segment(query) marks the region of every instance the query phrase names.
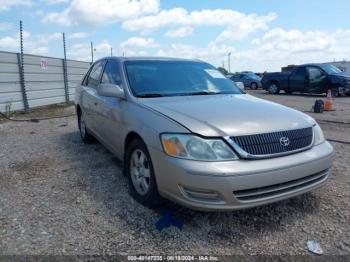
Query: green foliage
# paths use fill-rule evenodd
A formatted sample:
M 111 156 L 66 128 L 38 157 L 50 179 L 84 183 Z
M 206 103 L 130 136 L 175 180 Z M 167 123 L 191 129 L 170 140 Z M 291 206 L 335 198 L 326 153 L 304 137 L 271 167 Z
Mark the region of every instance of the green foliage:
M 221 67 L 216 68 L 222 73 L 225 75 L 229 74 L 228 73 L 228 72 L 225 68 Z
M 6 101 L 5 106 L 5 114 L 9 117 L 11 113 L 12 103 L 12 101 Z

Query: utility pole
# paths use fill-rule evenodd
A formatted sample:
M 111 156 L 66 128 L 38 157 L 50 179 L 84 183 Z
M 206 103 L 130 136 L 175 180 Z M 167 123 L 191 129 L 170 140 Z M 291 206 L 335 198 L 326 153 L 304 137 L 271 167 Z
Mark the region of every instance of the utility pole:
M 113 55 L 113 48 L 112 47 L 110 48 L 111 58 Z
M 228 72 L 230 73 L 231 72 L 230 67 L 231 53 L 230 51 L 228 54 Z
M 69 101 L 69 91 L 68 82 L 67 65 L 66 47 L 65 33 L 64 32 L 62 33 L 63 45 L 64 56 L 63 63 L 63 67 L 64 81 L 65 95 L 66 103 L 70 102 Z
M 23 101 L 24 110 L 26 113 L 29 108 L 28 99 L 26 91 L 25 83 L 24 68 L 24 61 L 23 42 L 23 24 L 21 20 L 20 22 L 20 53 L 17 54 L 18 64 L 19 68 L 20 80 L 22 97 Z
M 91 60 L 93 64 L 94 60 L 94 56 L 93 51 L 94 53 L 93 48 L 93 42 L 91 42 Z

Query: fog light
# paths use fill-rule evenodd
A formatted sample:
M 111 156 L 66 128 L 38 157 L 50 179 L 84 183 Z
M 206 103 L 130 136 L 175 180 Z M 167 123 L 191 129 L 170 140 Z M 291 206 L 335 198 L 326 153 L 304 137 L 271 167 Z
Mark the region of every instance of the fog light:
M 184 195 L 191 199 L 199 201 L 203 201 L 208 202 L 208 201 L 213 202 L 223 202 L 221 197 L 217 192 L 213 191 L 202 190 L 198 189 L 194 189 L 192 188 L 190 189 L 186 187 L 180 187 Z

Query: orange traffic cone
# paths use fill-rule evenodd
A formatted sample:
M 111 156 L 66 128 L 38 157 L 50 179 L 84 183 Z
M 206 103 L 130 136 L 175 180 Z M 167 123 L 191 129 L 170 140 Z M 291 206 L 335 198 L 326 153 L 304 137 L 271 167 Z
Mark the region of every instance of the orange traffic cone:
M 332 111 L 333 109 L 333 101 L 331 91 L 332 90 L 328 89 L 327 95 L 324 105 L 324 110 L 327 111 Z

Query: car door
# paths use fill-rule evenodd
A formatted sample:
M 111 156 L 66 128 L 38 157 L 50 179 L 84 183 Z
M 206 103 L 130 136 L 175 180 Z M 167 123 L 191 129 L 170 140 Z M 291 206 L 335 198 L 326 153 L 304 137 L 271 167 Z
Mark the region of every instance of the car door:
M 289 84 L 288 91 L 295 92 L 304 92 L 306 91 L 307 81 L 307 75 L 306 68 L 303 66 L 301 66 L 294 69 L 289 77 Z
M 88 129 L 92 131 L 93 133 L 98 135 L 97 132 L 97 121 L 96 117 L 97 117 L 96 111 L 97 101 L 97 88 L 99 84 L 105 62 L 106 61 L 102 60 L 95 63 L 92 67 L 86 79 L 84 82 L 84 86 L 82 90 L 81 97 L 81 105 L 86 125 L 87 125 Z
M 308 82 L 306 90 L 306 92 L 311 93 L 323 93 L 325 89 L 326 91 L 325 85 L 326 87 L 327 81 L 326 74 L 319 68 L 315 66 L 309 66 L 305 69 L 307 69 Z
M 125 105 L 125 100 L 115 97 L 108 97 L 100 95 L 97 95 L 98 102 L 97 115 L 98 124 L 97 131 L 100 135 L 100 137 L 111 150 L 118 154 L 119 150 L 122 145 L 121 139 L 121 135 L 120 131 L 122 127 L 122 106 Z M 120 66 L 117 60 L 112 59 L 108 59 L 104 68 L 101 79 L 101 84 L 112 84 L 117 85 L 122 87 L 121 74 L 120 70 Z

